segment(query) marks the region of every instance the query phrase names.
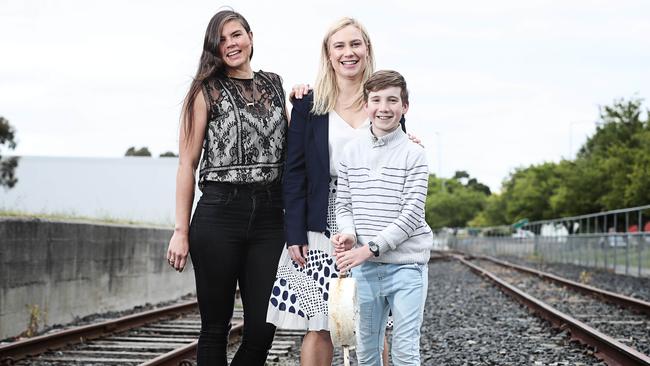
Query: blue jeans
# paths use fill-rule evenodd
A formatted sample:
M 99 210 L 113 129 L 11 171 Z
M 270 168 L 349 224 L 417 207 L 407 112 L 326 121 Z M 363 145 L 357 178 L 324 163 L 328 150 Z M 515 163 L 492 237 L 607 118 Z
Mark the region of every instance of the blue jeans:
M 428 283 L 428 268 L 426 264 L 390 264 L 370 262 L 366 262 L 352 271 L 352 277 L 357 280 L 358 298 L 360 310 L 359 329 L 357 333 L 357 345 L 356 352 L 359 365 L 382 366 L 381 356 L 383 349 L 385 328 L 389 310 L 391 310 L 394 321 L 391 356 L 393 365 L 397 366 L 408 365 L 420 365 L 420 330 L 422 322 Z

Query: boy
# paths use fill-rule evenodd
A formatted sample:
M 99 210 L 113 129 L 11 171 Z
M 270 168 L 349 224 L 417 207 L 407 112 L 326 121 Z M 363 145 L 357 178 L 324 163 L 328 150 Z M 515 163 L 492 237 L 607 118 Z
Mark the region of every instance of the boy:
M 408 109 L 408 93 L 404 78 L 396 71 L 377 71 L 364 84 L 364 108 L 372 123 L 367 134 L 352 141 L 345 147 L 339 167 L 336 208 L 337 221 L 340 232 L 332 237 L 339 270 L 347 271 L 356 266 L 351 276 L 357 280 L 360 319 L 356 351 L 359 365 L 382 366 L 381 356 L 386 322 L 390 308 L 394 321 L 392 348 L 393 365 L 420 365 L 419 343 L 424 304 L 427 291 L 428 262 L 433 239 L 431 230 L 425 221 L 424 212 L 429 175 L 424 149 L 411 141 L 401 129 L 399 122 Z

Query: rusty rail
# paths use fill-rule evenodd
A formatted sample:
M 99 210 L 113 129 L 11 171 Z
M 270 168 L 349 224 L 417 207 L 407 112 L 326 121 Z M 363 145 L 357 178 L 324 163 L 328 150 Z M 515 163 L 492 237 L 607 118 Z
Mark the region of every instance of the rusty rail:
M 165 317 L 183 314 L 197 310 L 198 306 L 196 300 L 152 310 L 94 324 L 77 327 L 50 334 L 35 337 L 15 342 L 0 346 L 0 364 L 10 363 L 13 361 L 22 359 L 26 357 L 43 353 L 47 351 L 85 342 L 85 341 L 124 331 L 130 329 L 158 320 Z
M 595 355 L 611 366 L 650 365 L 650 357 L 639 352 L 623 344 L 580 321 L 568 315 L 563 313 L 507 283 L 490 272 L 471 263 L 460 256 L 456 256 L 457 260 L 469 267 L 472 271 L 496 284 L 502 290 L 543 318 L 550 322 L 554 327 L 569 330 L 572 338 L 576 339 L 582 343 L 592 346 L 596 350 Z
M 198 344 L 198 340 L 183 347 L 179 348 L 157 357 L 156 358 L 138 365 L 141 366 L 177 366 L 182 362 L 193 358 L 196 354 L 196 348 Z M 243 330 L 243 321 L 233 323 L 229 336 L 230 337 L 241 334 Z
M 488 261 L 526 273 L 532 274 L 570 288 L 585 294 L 596 297 L 627 308 L 635 310 L 650 316 L 650 302 L 601 289 L 560 277 L 553 274 L 537 270 L 505 261 L 489 256 L 472 256 L 475 258 Z

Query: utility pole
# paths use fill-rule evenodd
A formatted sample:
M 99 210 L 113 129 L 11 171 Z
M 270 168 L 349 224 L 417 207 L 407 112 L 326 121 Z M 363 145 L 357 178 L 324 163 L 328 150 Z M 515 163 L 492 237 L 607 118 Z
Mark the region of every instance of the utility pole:
M 442 152 L 441 137 L 441 133 L 438 131 L 435 132 L 437 139 L 437 149 L 438 171 L 438 177 L 441 181 L 441 192 L 445 192 L 445 182 L 443 178 L 442 177 Z

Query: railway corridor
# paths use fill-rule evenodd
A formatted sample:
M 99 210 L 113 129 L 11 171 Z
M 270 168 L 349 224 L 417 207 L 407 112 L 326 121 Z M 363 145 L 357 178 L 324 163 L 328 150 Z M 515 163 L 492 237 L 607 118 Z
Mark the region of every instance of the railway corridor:
M 429 264 L 429 287 L 421 340 L 422 365 L 595 365 L 616 364 L 606 357 L 607 363 L 603 361 L 603 351 L 576 341 L 571 336 L 571 330 L 552 328 L 549 322 L 540 318 L 496 286 L 483 274 L 479 274 L 456 258 L 435 256 Z M 156 319 L 131 327 L 125 325 L 103 326 L 104 335 L 75 335 L 82 343 L 47 351 L 48 346 L 42 346 L 42 351 L 24 351 L 32 356 L 25 358 L 19 355 L 16 344 L 0 345 L 0 364 L 53 366 L 64 365 L 193 365 L 192 357 L 200 323 L 196 309 L 185 306 L 181 312 L 162 314 Z M 633 364 L 650 365 L 647 346 L 650 333 L 647 316 L 602 304 L 592 298 L 584 299 L 557 285 L 551 285 L 529 276 L 501 268 L 495 264 L 476 260 L 471 262 L 487 268 L 535 296 L 597 327 L 631 348 L 638 348 L 641 361 Z M 266 362 L 270 366 L 299 365 L 299 353 L 303 331 L 278 330 L 272 349 Z M 234 355 L 241 332 L 241 311 L 234 316 L 229 357 Z M 553 303 L 553 299 L 559 299 L 570 305 L 582 304 L 582 310 L 568 311 L 561 303 Z M 531 290 L 537 288 L 553 288 L 555 292 L 548 296 Z M 336 349 L 333 365 L 343 364 L 341 350 Z M 619 313 L 623 314 L 620 319 L 613 317 Z

